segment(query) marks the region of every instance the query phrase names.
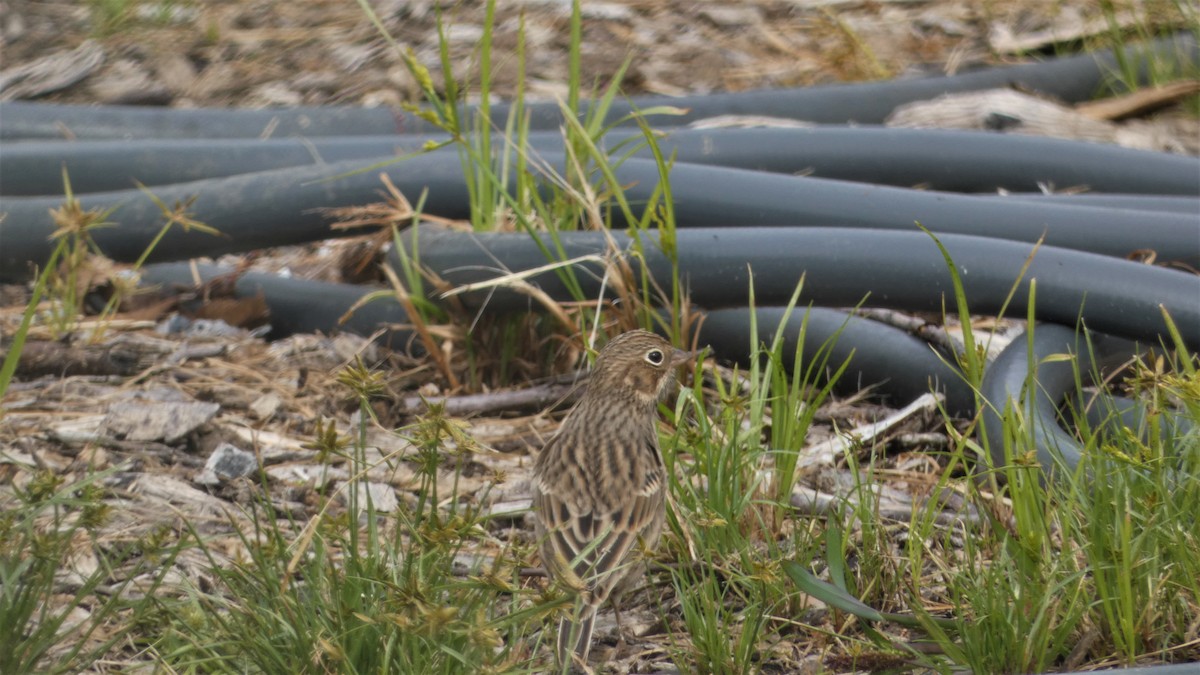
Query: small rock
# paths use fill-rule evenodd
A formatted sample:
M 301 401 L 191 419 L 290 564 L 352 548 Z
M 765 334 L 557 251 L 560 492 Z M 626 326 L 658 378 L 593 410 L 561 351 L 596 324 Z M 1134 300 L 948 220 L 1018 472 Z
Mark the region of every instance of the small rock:
M 107 452 L 104 448 L 92 445 L 83 448 L 77 457 L 77 461 L 95 471 L 102 471 L 110 466 L 109 456 Z
M 6 12 L 3 21 L 3 27 L 0 31 L 6 41 L 14 41 L 22 37 L 27 29 L 27 25 L 22 15 L 19 12 L 10 10 Z
M 251 411 L 261 420 L 268 420 L 274 416 L 282 403 L 281 398 L 273 392 L 257 399 L 249 406 Z
M 198 76 L 198 72 L 192 61 L 182 54 L 174 53 L 170 54 L 154 54 L 152 66 L 159 80 L 175 95 L 183 95 L 188 92 Z
M 338 359 L 349 362 L 359 355 L 365 363 L 376 363 L 381 357 L 377 345 L 368 338 L 350 333 L 340 333 L 332 338 L 331 346 Z
M 252 475 L 258 469 L 258 463 L 254 454 L 244 451 L 228 443 L 222 443 L 210 455 L 203 470 L 194 478 L 194 482 L 203 485 L 213 486 L 229 480 Z

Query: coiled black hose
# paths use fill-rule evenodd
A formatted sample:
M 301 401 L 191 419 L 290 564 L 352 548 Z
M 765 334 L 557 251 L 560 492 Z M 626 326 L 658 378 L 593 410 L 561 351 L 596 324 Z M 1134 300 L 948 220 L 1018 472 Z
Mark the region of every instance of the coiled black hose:
M 835 307 L 853 307 L 865 298 L 867 306 L 934 313 L 953 306 L 953 286 L 947 264 L 933 240 L 925 233 L 862 229 L 818 228 L 706 228 L 674 232 L 679 278 L 695 304 L 708 309 L 744 306 L 753 282 L 755 296 L 762 305 L 785 305 L 802 277 L 806 280 L 800 302 Z M 973 313 L 997 314 L 1004 308 L 1011 289 L 1016 288 L 1007 310 L 1010 316 L 1026 317 L 1031 279 L 1037 279 L 1036 318 L 1071 325 L 1080 317 L 1093 329 L 1129 338 L 1157 342 L 1167 333 L 1161 311 L 1168 311 L 1192 350 L 1200 346 L 1200 277 L 1102 256 L 1050 247 L 1036 251 L 1028 244 L 949 234 L 938 237 L 953 259 Z M 455 286 L 490 281 L 509 271 L 531 270 L 548 262 L 543 250 L 559 250 L 563 259 L 610 254 L 609 237 L 600 232 L 560 232 L 555 242 L 548 235 L 504 234 L 471 234 L 422 225 L 415 245 L 421 262 Z M 460 296 L 469 305 L 497 311 L 523 311 L 530 307 L 528 296 L 504 287 L 477 290 Z M 649 275 L 663 288 L 670 288 L 672 265 L 655 233 L 649 233 L 640 252 Z M 580 262 L 575 276 L 586 299 L 599 297 L 603 270 L 598 263 Z M 574 300 L 559 272 L 545 272 L 529 279 L 555 300 Z M 621 254 L 633 245 L 628 234 L 610 233 Z
M 1060 325 L 1041 323 L 1014 339 L 988 367 L 981 388 L 982 398 L 990 403 L 983 410 L 982 430 L 995 467 L 1008 466 L 1011 462 L 1012 444 L 1007 441 L 1002 417 L 1007 409 L 1020 412 L 1026 423 L 1039 463 L 1048 474 L 1060 471 L 1070 474 L 1076 470 L 1082 459 L 1083 448 L 1073 436 L 1065 431 L 1059 421 L 1059 406 L 1066 398 L 1076 396 L 1077 376 L 1085 379 L 1102 368 L 1126 360 L 1136 349 L 1127 341 Z M 1136 429 L 1145 419 L 1145 409 L 1133 402 L 1119 400 L 1115 411 L 1098 407 L 1090 416 L 1089 423 L 1094 430 L 1113 424 L 1113 415 L 1129 428 Z M 1193 426 L 1187 420 L 1164 410 L 1166 426 L 1177 436 L 1188 433 Z M 1070 354 L 1073 358 L 1069 360 L 1048 358 L 1056 354 Z M 1021 438 L 1015 440 L 1023 444 L 1015 452 L 1020 453 L 1026 450 Z
M 1160 212 L 1122 212 L 1109 209 L 986 200 L 950 193 L 928 192 L 815 178 L 802 178 L 735 169 L 680 164 L 671 169 L 670 184 L 676 219 L 682 227 L 757 226 L 833 226 L 911 230 L 917 221 L 936 233 L 975 235 L 1032 243 L 1044 238 L 1046 245 L 1123 257 L 1142 249 L 1154 249 L 1161 260 L 1200 266 L 1200 216 Z M 660 182 L 658 168 L 646 160 L 628 160 L 615 171 L 618 181 L 629 186 L 624 193 L 632 201 L 648 201 Z
M 219 237 L 175 227 L 151 251 L 148 262 L 165 262 L 329 239 L 332 217 L 324 210 L 330 207 L 358 205 L 379 201 L 382 187 L 376 172 L 345 175 L 363 165 L 357 162 L 286 169 L 153 188 L 153 194 L 168 206 L 187 203 L 191 216 L 223 232 Z M 120 227 L 96 229 L 92 235 L 101 250 L 116 261 L 136 261 L 160 232 L 165 220 L 160 208 L 149 195 L 137 190 L 80 195 L 83 209 L 112 210 L 107 219 Z M 47 259 L 54 244 L 47 237 L 55 228 L 48 209 L 61 207 L 61 198 L 10 198 L 0 201 L 0 208 L 9 215 L 0 225 L 0 280 L 15 280 L 29 277 L 31 264 Z M 386 169 L 398 186 L 415 199 L 427 187 L 426 211 L 450 218 L 464 218 L 469 215 L 468 198 L 458 157 L 444 153 L 420 157 Z
M 677 162 L 806 175 L 865 183 L 958 192 L 1037 191 L 1044 185 L 1058 188 L 1083 187 L 1093 191 L 1153 195 L 1183 195 L 1200 196 L 1200 159 L 1076 141 L 969 131 L 826 126 L 822 127 L 656 131 L 661 151 Z M 448 135 L 394 135 L 269 139 L 160 139 L 129 141 L 43 141 L 5 144 L 0 165 L 0 195 L 62 195 L 64 167 L 76 194 L 131 189 L 135 180 L 154 186 L 297 166 L 418 153 L 427 143 L 446 143 Z M 559 159 L 564 149 L 559 132 L 531 132 L 527 140 L 532 152 L 547 159 Z M 615 131 L 604 138 L 604 145 L 618 155 L 636 147 L 641 135 Z M 649 158 L 649 150 L 643 147 L 636 156 Z M 502 142 L 494 142 L 498 153 L 505 151 Z
M 1170 212 L 1132 212 L 1108 209 L 984 200 L 971 196 L 909 190 L 823 179 L 795 177 L 752 171 L 680 164 L 671 169 L 671 186 L 677 223 L 682 227 L 760 226 L 835 226 L 912 231 L 917 221 L 937 233 L 977 235 L 1030 243 L 1043 239 L 1052 246 L 1123 257 L 1140 250 L 1154 250 L 1160 260 L 1200 266 L 1200 217 Z M 357 159 L 335 164 L 284 169 L 155 188 L 153 192 L 165 204 L 188 203 L 193 217 L 222 231 L 222 238 L 174 229 L 152 251 L 150 261 L 169 261 L 328 238 L 330 217 L 321 209 L 379 201 L 380 185 L 376 171 L 354 173 L 364 165 Z M 113 210 L 108 218 L 122 227 L 97 230 L 93 235 L 101 250 L 116 260 L 135 261 L 158 233 L 164 218 L 158 205 L 143 191 L 127 191 L 81 195 L 83 209 Z M 0 280 L 26 278 L 30 262 L 45 260 L 51 249 L 47 236 L 57 228 L 48 211 L 61 205 L 59 198 L 5 198 L 0 205 L 9 217 L 0 224 Z M 458 158 L 451 153 L 433 153 L 381 168 L 410 199 L 426 192 L 425 212 L 448 218 L 467 218 L 469 195 Z M 614 171 L 632 204 L 649 200 L 661 179 L 657 165 L 647 160 L 629 159 Z

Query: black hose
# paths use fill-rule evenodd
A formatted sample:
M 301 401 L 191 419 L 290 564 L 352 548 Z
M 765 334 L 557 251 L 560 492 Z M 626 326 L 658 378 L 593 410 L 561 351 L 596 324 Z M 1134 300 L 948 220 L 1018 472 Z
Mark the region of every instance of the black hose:
M 389 108 L 372 108 L 328 106 L 267 109 L 173 109 L 136 106 L 83 106 L 21 102 L 2 102 L 0 106 L 0 140 L 9 141 L 58 139 L 103 140 L 127 140 L 150 138 L 283 138 L 297 136 L 310 137 L 332 135 L 372 135 L 433 132 L 429 124 L 407 112 Z
M 743 170 L 681 164 L 671 168 L 670 186 L 677 223 L 683 227 L 760 226 L 832 226 L 911 230 L 916 222 L 937 233 L 976 235 L 1031 243 L 1043 238 L 1046 245 L 1122 257 L 1147 248 L 1156 251 L 1161 261 L 1177 261 L 1200 267 L 1200 217 L 1176 213 L 1114 211 L 1109 209 L 981 200 L 973 196 L 913 190 L 814 178 L 801 178 Z M 650 199 L 660 182 L 660 173 L 652 161 L 630 159 L 614 170 L 628 200 L 640 204 Z
M 870 319 L 854 316 L 838 310 L 818 307 L 796 307 L 788 317 L 783 334 L 784 365 L 790 372 L 795 366 L 796 345 L 804 328 L 804 341 L 801 347 L 802 368 L 818 357 L 824 345 L 828 350 L 828 369 L 835 370 L 849 359 L 848 369 L 835 384 L 835 391 L 851 393 L 870 387 L 886 403 L 902 406 L 931 391 L 939 391 L 946 396 L 945 407 L 950 414 L 970 418 L 975 408 L 974 394 L 957 369 L 951 366 L 953 355 L 940 355 L 926 342 L 904 331 Z M 760 340 L 769 342 L 787 313 L 783 307 L 762 307 L 752 310 L 743 308 L 708 311 L 700 325 L 698 344 L 711 346 L 717 356 L 745 365 L 757 346 L 750 342 L 750 320 L 756 321 Z M 814 373 L 822 380 L 830 373 Z
M 342 316 L 362 298 L 377 289 L 360 286 L 281 277 L 262 273 L 237 273 L 231 268 L 202 263 L 196 266 L 201 285 L 222 276 L 235 279 L 234 296 L 241 299 L 262 296 L 269 310 L 270 338 L 277 339 L 298 333 L 320 333 L 331 334 L 340 330 L 371 337 L 378 329 L 409 323 L 406 311 L 393 299 L 374 300 L 361 306 L 342 323 Z M 191 263 L 163 263 L 146 266 L 141 272 L 141 285 L 145 287 L 157 286 L 195 288 Z M 388 346 L 404 346 L 410 335 L 408 331 L 389 329 L 380 340 Z
M 954 75 L 906 80 L 678 97 L 643 97 L 614 102 L 605 119 L 609 123 L 618 122 L 633 110 L 665 105 L 686 109 L 684 115 L 656 118 L 653 123 L 683 124 L 719 115 L 744 114 L 806 120 L 819 123 L 880 124 L 898 105 L 954 92 L 1015 86 L 1053 96 L 1068 103 L 1088 100 L 1111 84 L 1110 74 L 1120 70 L 1111 49 L 1036 63 L 988 69 Z M 0 140 L 65 138 L 94 139 L 175 138 L 249 138 L 332 135 L 369 135 L 399 133 L 432 133 L 438 130 L 408 112 L 377 108 L 310 108 L 238 111 L 145 109 L 132 107 L 96 109 L 23 103 L 0 103 Z M 1196 41 L 1189 33 L 1123 50 L 1125 58 L 1139 64 L 1137 81 L 1146 82 L 1148 62 L 1170 61 L 1188 64 L 1199 58 Z M 526 104 L 532 130 L 556 129 L 563 123 L 557 103 Z M 502 129 L 511 106 L 494 105 L 490 118 Z
M 1037 191 L 1042 184 L 1063 188 L 1082 186 L 1094 191 L 1167 195 L 1200 196 L 1200 159 L 1094 143 L 969 131 L 827 126 L 797 129 L 736 129 L 660 131 L 660 149 L 680 162 L 785 173 L 897 186 L 916 186 L 945 191 Z M 394 135 L 317 137 L 312 139 L 161 139 L 138 141 L 41 141 L 4 145 L 0 173 L 0 195 L 62 195 L 62 170 L 67 168 L 75 193 L 129 189 L 136 179 L 147 185 L 162 185 L 287 167 L 417 153 L 428 142 L 445 142 L 449 136 Z M 558 159 L 564 150 L 559 132 L 531 132 L 527 143 L 538 155 Z M 605 146 L 620 153 L 634 147 L 641 135 L 617 132 L 605 137 Z M 648 158 L 649 150 L 642 147 L 637 156 Z
M 1200 196 L 1200 158 L 1128 149 L 1112 145 L 988 132 L 935 129 L 907 129 L 875 127 L 824 126 L 798 129 L 751 129 L 681 130 L 668 134 L 661 145 L 665 156 L 675 151 L 677 162 L 783 173 L 802 173 L 816 177 L 903 187 L 920 186 L 927 189 L 956 192 L 1000 191 L 1037 191 L 1043 183 L 1062 188 L 1084 186 L 1093 191 Z
M 671 168 L 671 184 L 678 224 L 688 227 L 741 225 L 826 226 L 912 230 L 916 220 L 938 234 L 974 234 L 1031 243 L 1044 236 L 1048 245 L 1122 257 L 1145 249 L 1156 251 L 1159 260 L 1200 266 L 1200 218 L 1174 213 L 1136 212 L 979 199 L 973 196 L 917 191 L 821 179 L 681 164 Z M 322 208 L 357 205 L 379 200 L 381 188 L 376 170 L 348 175 L 371 162 L 351 160 L 335 164 L 283 169 L 155 188 L 153 192 L 165 204 L 188 203 L 192 217 L 225 233 L 221 239 L 176 228 L 152 251 L 150 261 L 167 261 L 318 240 L 331 236 Z M 4 198 L 0 206 L 9 215 L 0 225 L 0 281 L 27 278 L 31 263 L 47 259 L 51 245 L 46 237 L 57 228 L 48 211 L 61 205 L 58 198 Z M 104 253 L 119 261 L 137 260 L 164 222 L 160 209 L 146 193 L 130 190 L 80 196 L 83 208 L 113 210 L 108 219 L 121 227 L 95 230 L 94 238 Z M 459 160 L 453 153 L 430 153 L 384 167 L 398 189 L 413 200 L 427 189 L 426 212 L 448 218 L 467 218 L 469 197 Z M 629 159 L 615 170 L 633 204 L 648 200 L 660 180 L 657 165 L 647 160 Z
M 1032 336 L 1026 332 L 1015 338 L 988 367 L 980 391 L 985 401 L 981 432 L 995 467 L 1011 464 L 1012 456 L 1035 448 L 1038 461 L 1048 476 L 1058 472 L 1074 472 L 1082 458 L 1082 444 L 1060 426 L 1059 405 L 1065 400 L 1079 397 L 1077 390 L 1078 378 L 1087 379 L 1107 366 L 1123 361 L 1136 351 L 1134 345 L 1124 340 L 1093 333 L 1086 342 L 1081 331 L 1061 325 L 1041 323 L 1032 328 Z M 1116 423 L 1131 424 L 1128 428 L 1137 429 L 1145 422 L 1145 409 L 1128 401 L 1112 411 L 1099 408 L 1108 415 L 1093 413 L 1089 416 L 1093 431 L 1102 432 Z M 1002 419 L 1006 409 L 1019 412 L 1026 425 L 1034 447 L 1027 448 L 1023 439 L 1007 439 Z M 1190 432 L 1192 424 L 1169 410 L 1163 424 L 1172 434 L 1180 435 Z M 1049 358 L 1057 354 L 1071 354 L 1071 360 Z
M 421 152 L 427 142 L 443 143 L 450 137 L 444 135 L 391 135 L 318 137 L 313 139 L 287 138 L 264 140 L 242 139 L 159 139 L 136 141 L 36 141 L 4 144 L 0 171 L 0 194 L 10 196 L 63 194 L 63 168 L 67 171 L 75 194 L 127 190 L 136 186 L 135 180 L 149 186 L 168 185 L 243 174 L 356 160 L 364 167 L 371 161 L 382 161 Z M 553 131 L 530 134 L 530 148 L 562 151 L 561 135 Z M 454 148 L 448 148 L 437 153 L 457 157 Z
M 381 201 L 382 187 L 376 171 L 345 175 L 365 164 L 356 160 L 337 164 L 285 169 L 154 188 L 152 193 L 168 206 L 187 203 L 190 216 L 223 232 L 219 237 L 175 227 L 151 251 L 147 262 L 171 261 L 322 240 L 339 234 L 330 230 L 332 219 L 322 209 Z M 161 230 L 165 219 L 150 195 L 137 190 L 82 195 L 79 200 L 84 209 L 112 210 L 107 219 L 120 227 L 96 229 L 91 233 L 100 250 L 113 259 L 126 262 L 137 260 Z M 47 237 L 56 229 L 48 210 L 61 206 L 61 198 L 10 198 L 0 201 L 0 209 L 9 215 L 0 225 L 0 281 L 28 278 L 31 264 L 47 260 L 53 244 Z M 385 169 L 401 189 L 414 200 L 428 187 L 427 211 L 449 218 L 467 218 L 469 195 L 464 184 L 461 163 L 452 153 L 423 155 Z
M 709 228 L 674 232 L 680 280 L 695 304 L 708 309 L 743 306 L 749 296 L 752 270 L 755 296 L 762 305 L 785 305 L 802 276 L 806 279 L 800 303 L 837 307 L 855 306 L 867 295 L 866 305 L 913 311 L 954 311 L 952 281 L 944 259 L 930 237 L 920 232 L 826 228 Z M 1167 333 L 1160 307 L 1170 313 L 1190 348 L 1200 348 L 1200 277 L 1117 259 L 1050 247 L 1035 248 L 1029 244 L 950 234 L 938 236 L 954 260 L 972 313 L 999 314 L 1004 308 L 1011 288 L 1016 288 L 1006 314 L 1025 318 L 1031 279 L 1037 279 L 1036 318 L 1072 325 L 1080 316 L 1094 329 L 1130 338 L 1156 341 Z M 491 281 L 506 271 L 530 270 L 548 262 L 543 250 L 559 251 L 563 259 L 610 253 L 605 232 L 560 232 L 557 244 L 546 234 L 536 240 L 527 234 L 471 234 L 422 225 L 419 238 L 420 261 L 454 285 Z M 505 288 L 490 288 L 463 294 L 464 302 L 495 311 L 520 311 L 530 307 L 529 297 Z M 662 288 L 671 288 L 672 267 L 657 233 L 644 234 L 643 256 L 650 275 Z M 604 270 L 597 263 L 583 262 L 574 269 L 584 298 L 598 298 Z M 558 271 L 539 274 L 529 279 L 556 300 L 574 300 Z M 610 233 L 621 252 L 632 246 L 629 235 Z M 1022 278 L 1022 267 L 1030 258 L 1029 267 Z

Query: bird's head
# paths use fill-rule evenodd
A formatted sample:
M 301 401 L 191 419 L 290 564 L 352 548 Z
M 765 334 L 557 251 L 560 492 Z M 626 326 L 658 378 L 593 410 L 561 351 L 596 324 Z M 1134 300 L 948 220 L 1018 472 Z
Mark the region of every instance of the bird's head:
M 642 404 L 653 405 L 674 380 L 675 368 L 695 356 L 695 352 L 688 352 L 674 348 L 667 340 L 653 333 L 643 330 L 634 330 L 619 335 L 611 340 L 599 353 L 590 379 L 589 390 L 627 396 L 631 394 Z

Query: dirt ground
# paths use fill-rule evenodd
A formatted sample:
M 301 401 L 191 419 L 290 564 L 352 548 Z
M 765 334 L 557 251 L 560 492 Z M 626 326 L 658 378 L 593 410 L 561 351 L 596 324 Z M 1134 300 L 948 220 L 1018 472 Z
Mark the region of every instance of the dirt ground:
M 469 385 L 450 392 L 429 363 L 383 353 L 358 337 L 297 336 L 272 344 L 248 333 L 211 327 L 168 336 L 155 332 L 155 322 L 130 319 L 104 323 L 86 322 L 73 332 L 78 337 L 104 330 L 103 348 L 124 356 L 125 372 L 61 378 L 24 378 L 9 388 L 0 427 L 0 484 L 31 480 L 26 467 L 41 465 L 68 474 L 87 468 L 122 467 L 140 487 L 112 527 L 130 537 L 172 517 L 161 505 L 205 515 L 200 531 L 215 535 L 228 525 L 216 516 L 247 495 L 205 474 L 204 464 L 222 443 L 257 449 L 269 475 L 279 483 L 278 505 L 312 516 L 311 478 L 318 470 L 305 446 L 319 418 L 345 420 L 353 406 L 334 376 L 355 355 L 390 368 L 387 385 L 394 402 L 380 410 L 384 420 L 400 425 L 414 393 L 473 393 Z M 250 107 L 304 105 L 391 105 L 418 101 L 419 90 L 392 47 L 352 0 L 1 0 L 0 10 L 0 97 L 67 103 L 139 104 L 178 107 Z M 675 0 L 584 2 L 583 82 L 604 85 L 629 58 L 624 93 L 674 95 L 892 78 L 1023 61 L 1030 55 L 1070 49 L 1107 30 L 1092 0 L 977 2 L 937 0 L 755 0 L 740 3 Z M 569 1 L 522 0 L 497 6 L 495 97 L 508 98 L 518 82 L 518 31 L 526 35 L 528 96 L 547 100 L 566 95 Z M 472 83 L 484 9 L 481 2 L 370 0 L 370 5 L 396 41 L 432 68 L 437 64 L 440 16 L 459 79 Z M 480 465 L 462 491 L 483 490 L 488 474 L 527 475 L 527 452 L 553 432 L 558 418 L 526 409 L 517 415 L 473 417 L 467 426 L 480 442 L 501 452 Z M 890 412 L 854 401 L 842 401 L 821 415 L 822 428 L 856 426 Z M 11 336 L 28 295 L 20 287 L 6 287 L 0 297 L 0 336 Z M 889 431 L 896 439 L 937 429 L 936 414 L 924 409 Z M 498 506 L 525 498 L 520 480 L 490 491 Z M 412 476 L 393 473 L 370 478 L 401 491 L 413 489 Z M 129 405 L 161 410 L 162 424 L 130 417 Z M 927 468 L 922 458 L 900 454 L 896 465 L 917 474 Z M 377 457 L 396 450 L 394 440 L 382 434 L 370 440 Z M 57 336 L 42 325 L 31 332 L 31 341 L 52 344 Z M 24 71 L 44 59 L 49 69 Z M 321 248 L 303 248 L 319 258 Z
M 584 2 L 583 82 L 608 82 L 627 57 L 632 62 L 623 84 L 626 93 L 671 95 L 889 78 L 1022 60 L 1022 54 L 1074 47 L 1081 37 L 1108 30 L 1093 1 L 974 3 L 935 1 L 760 0 L 736 3 L 671 0 Z M 350 104 L 375 105 L 417 100 L 419 92 L 394 51 L 354 1 L 207 0 L 5 0 L 0 6 L 4 69 L 75 50 L 87 40 L 96 40 L 103 56 L 95 66 L 81 70 L 79 81 L 44 95 L 44 100 L 78 103 L 135 103 L 181 107 Z M 498 3 L 495 36 L 497 69 L 495 95 L 510 96 L 517 79 L 516 41 L 524 25 L 530 95 L 549 99 L 565 91 L 570 3 L 563 0 L 524 0 Z M 484 15 L 483 3 L 382 0 L 370 4 L 398 44 L 432 67 L 438 63 L 437 18 L 441 17 L 460 79 L 469 82 Z

